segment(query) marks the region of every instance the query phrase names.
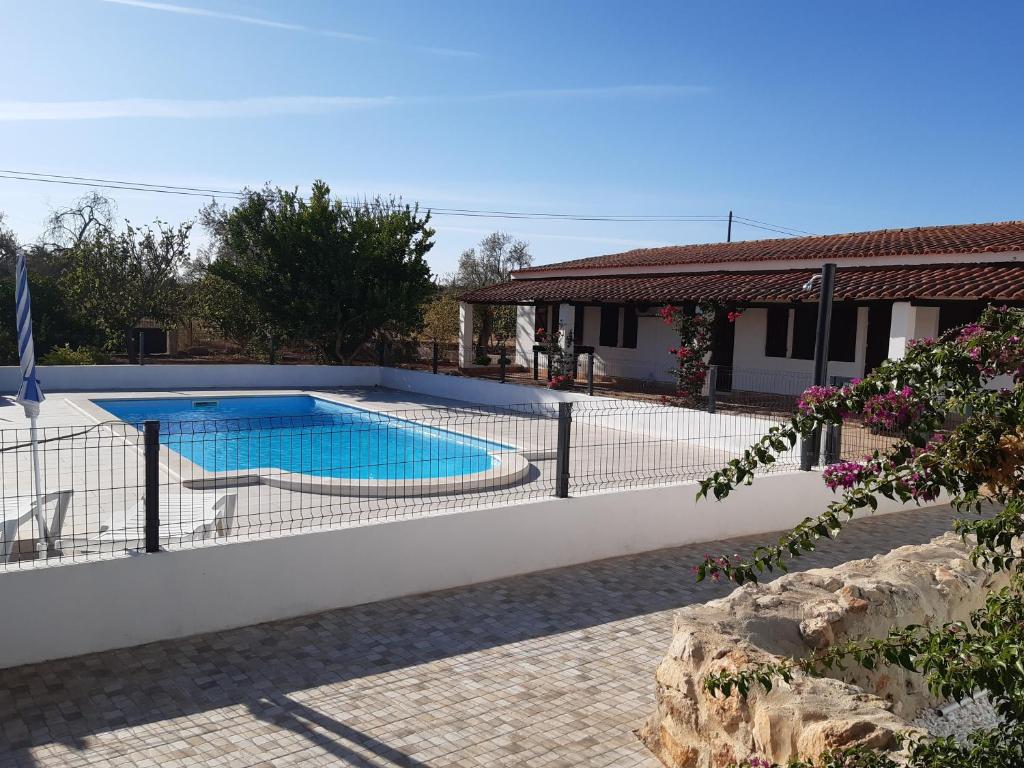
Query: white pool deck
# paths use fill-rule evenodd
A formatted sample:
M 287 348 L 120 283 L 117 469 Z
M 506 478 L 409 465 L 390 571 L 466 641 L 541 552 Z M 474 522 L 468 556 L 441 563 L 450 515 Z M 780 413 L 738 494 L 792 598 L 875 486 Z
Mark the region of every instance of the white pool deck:
M 555 490 L 556 406 L 535 406 L 528 410 L 510 410 L 377 387 L 337 389 L 179 390 L 162 391 L 49 393 L 38 421 L 41 438 L 51 440 L 40 447 L 44 491 L 72 490 L 73 496 L 62 530 L 63 537 L 74 542 L 75 554 L 98 554 L 121 547 L 92 542 L 103 527 L 122 523 L 126 512 L 138 504 L 144 487 L 144 464 L 141 435 L 126 425 L 101 423 L 105 414 L 90 402 L 95 399 L 176 397 L 211 398 L 252 395 L 307 394 L 515 447 L 515 460 L 527 463 L 527 472 L 498 488 L 482 488 L 472 482 L 448 484 L 440 494 L 424 488 L 421 480 L 404 481 L 409 493 L 363 494 L 356 488 L 340 496 L 336 489 L 317 488 L 317 481 L 304 484 L 230 483 L 222 490 L 237 494 L 237 510 L 231 537 L 263 537 L 327 527 L 340 527 L 481 506 L 510 505 L 552 496 Z M 749 442 L 769 424 L 734 422 L 725 418 L 684 428 L 677 434 L 634 428 L 627 410 L 613 418 L 583 409 L 574 416 L 570 470 L 572 494 L 697 479 L 723 465 L 736 451 L 723 449 L 722 440 Z M 0 475 L 5 515 L 32 502 L 31 455 L 27 443 L 29 422 L 13 400 L 0 397 Z M 161 451 L 160 494 L 189 494 L 203 471 L 165 446 Z M 21 531 L 22 538 L 33 536 L 34 522 L 26 522 Z M 271 479 L 282 479 L 281 470 L 266 470 Z

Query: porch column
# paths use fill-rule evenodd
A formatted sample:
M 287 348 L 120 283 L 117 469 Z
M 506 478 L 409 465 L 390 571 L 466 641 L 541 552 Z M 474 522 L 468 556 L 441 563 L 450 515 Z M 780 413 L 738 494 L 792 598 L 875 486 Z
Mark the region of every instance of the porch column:
M 535 317 L 536 311 L 533 305 L 518 305 L 516 309 L 516 364 L 531 367 L 532 363 L 533 348 L 536 338 Z
M 473 342 L 473 318 L 474 312 L 472 304 L 465 302 L 459 302 L 459 354 L 458 359 L 459 367 L 465 368 L 473 364 L 475 353 Z
M 575 322 L 575 307 L 571 304 L 560 304 L 558 311 L 558 328 L 562 332 L 559 342 L 564 349 L 568 347 L 568 339 L 570 332 L 575 336 L 574 324 Z
M 906 350 L 909 342 L 914 339 L 934 337 L 938 335 L 939 321 L 939 311 L 937 307 L 915 306 L 908 302 L 893 302 L 888 355 L 890 359 L 899 359 L 905 356 Z

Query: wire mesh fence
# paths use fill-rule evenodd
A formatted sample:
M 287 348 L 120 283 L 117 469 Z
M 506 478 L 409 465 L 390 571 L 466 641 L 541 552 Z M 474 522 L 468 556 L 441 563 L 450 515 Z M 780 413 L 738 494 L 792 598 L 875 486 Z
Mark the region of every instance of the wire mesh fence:
M 514 507 L 524 501 L 704 478 L 777 422 L 761 416 L 698 411 L 623 400 L 595 400 L 486 407 L 471 406 L 251 418 L 210 417 L 188 421 L 109 422 L 85 427 L 43 427 L 37 431 L 42 493 L 37 497 L 32 479 L 32 447 L 28 429 L 0 430 L 3 527 L 0 531 L 0 569 L 140 552 L 180 548 L 369 523 L 490 506 Z M 777 470 L 797 468 L 797 458 L 789 454 L 778 463 Z

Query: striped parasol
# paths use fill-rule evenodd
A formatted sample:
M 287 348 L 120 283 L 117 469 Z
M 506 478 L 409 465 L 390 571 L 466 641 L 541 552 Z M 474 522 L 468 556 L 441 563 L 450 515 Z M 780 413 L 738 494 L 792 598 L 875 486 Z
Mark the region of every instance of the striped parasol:
M 32 329 L 31 307 L 27 267 L 24 251 L 18 250 L 16 262 L 16 311 L 17 333 L 22 379 L 22 383 L 17 396 L 17 402 L 24 407 L 26 415 L 31 418 L 38 416 L 41 402 L 45 399 L 37 378 Z
M 38 536 L 40 541 L 45 542 L 48 548 L 51 544 L 43 510 L 43 496 L 38 449 L 37 429 L 36 422 L 44 396 L 36 376 L 36 368 L 32 330 L 31 308 L 26 260 L 24 252 L 19 249 L 16 260 L 16 321 L 22 377 L 22 382 L 16 400 L 24 408 L 26 416 L 30 419 L 30 434 L 35 497 L 35 515 L 38 526 Z

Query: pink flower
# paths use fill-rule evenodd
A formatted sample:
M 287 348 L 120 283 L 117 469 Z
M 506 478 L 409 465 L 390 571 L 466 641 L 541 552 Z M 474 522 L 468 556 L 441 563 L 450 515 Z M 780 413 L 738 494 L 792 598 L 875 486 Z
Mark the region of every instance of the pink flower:
M 728 322 L 733 323 L 744 314 L 742 311 L 731 311 L 727 313 L 727 318 Z
M 817 407 L 823 404 L 838 392 L 838 388 L 830 386 L 819 386 L 815 385 L 810 387 L 801 394 L 798 400 L 798 409 L 804 413 L 810 413 Z
M 984 329 L 977 323 L 970 323 L 962 328 L 957 338 L 958 341 L 962 342 L 967 341 L 975 337 L 984 332 Z
M 849 489 L 864 477 L 868 468 L 864 465 L 856 462 L 841 462 L 827 466 L 823 471 L 823 479 L 825 483 L 831 490 L 835 491 L 839 488 Z
M 914 393 L 910 386 L 905 386 L 900 390 L 872 396 L 865 403 L 863 409 L 864 425 L 878 429 L 889 431 L 904 429 L 924 412 L 924 404 L 913 401 Z

